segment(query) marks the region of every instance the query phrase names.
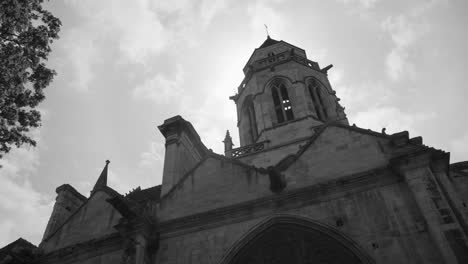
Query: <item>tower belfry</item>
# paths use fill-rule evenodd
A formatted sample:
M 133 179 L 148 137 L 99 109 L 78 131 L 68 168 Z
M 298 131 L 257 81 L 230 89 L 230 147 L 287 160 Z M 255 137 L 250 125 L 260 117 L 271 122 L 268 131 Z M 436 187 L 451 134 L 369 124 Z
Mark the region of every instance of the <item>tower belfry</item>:
M 308 59 L 305 50 L 286 42 L 273 39 L 268 35 L 266 40 L 254 51 L 243 69 L 245 77 L 239 87 L 237 94 L 231 97 L 237 105 L 238 123 L 241 147 L 262 142 L 268 142 L 269 147 L 285 144 L 310 136 L 313 128 L 328 122 L 348 123 L 343 107 L 338 103 L 339 99 L 332 88 L 328 79 L 327 72 L 333 65 L 321 69 L 318 63 Z

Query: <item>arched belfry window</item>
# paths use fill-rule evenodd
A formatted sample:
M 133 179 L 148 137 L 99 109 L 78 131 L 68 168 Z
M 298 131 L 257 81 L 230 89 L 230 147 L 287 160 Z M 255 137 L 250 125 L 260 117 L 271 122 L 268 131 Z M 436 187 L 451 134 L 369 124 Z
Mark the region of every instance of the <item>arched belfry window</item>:
M 319 83 L 319 82 L 314 79 L 309 80 L 308 89 L 312 100 L 315 111 L 319 120 L 324 121 L 327 119 L 327 115 L 326 108 L 324 104 L 324 101 L 322 97 L 321 91 L 321 87 Z
M 278 123 L 282 123 L 286 121 L 287 120 L 293 120 L 294 118 L 292 107 L 288 94 L 286 87 L 283 82 L 277 82 L 273 83 L 272 88 L 272 94 L 275 111 L 277 118 Z
M 256 139 L 258 136 L 257 125 L 256 121 L 255 110 L 252 98 L 248 97 L 244 102 L 243 107 L 243 116 L 246 120 L 246 133 L 248 145 L 249 144 L 255 143 Z

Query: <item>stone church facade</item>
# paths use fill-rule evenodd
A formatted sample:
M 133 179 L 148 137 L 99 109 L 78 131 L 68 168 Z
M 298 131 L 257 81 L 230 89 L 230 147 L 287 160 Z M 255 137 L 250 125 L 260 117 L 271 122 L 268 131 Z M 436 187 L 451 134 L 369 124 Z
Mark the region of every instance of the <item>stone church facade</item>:
M 142 190 L 138 188 L 123 196 L 107 185 L 107 162 L 89 197 L 84 196 L 67 184 L 57 187 L 57 199 L 41 243 L 36 247 L 21 238 L 0 250 L 0 263 L 82 263 L 183 264 L 188 263 L 241 264 L 274 263 L 278 264 L 363 263 L 468 263 L 468 162 L 450 163 L 450 154 L 423 144 L 421 137 L 410 138 L 406 131 L 388 135 L 384 130 L 377 132 L 350 125 L 340 101 L 328 80 L 327 72 L 333 65 L 321 68 L 318 63 L 308 59 L 304 50 L 291 44 L 269 38 L 254 51 L 243 70 L 245 77 L 232 99 L 237 107 L 240 147 L 233 149 L 233 142 L 228 132 L 224 140 L 225 154 L 219 155 L 206 148 L 193 126 L 179 115 L 168 119 L 158 128 L 167 140 L 162 185 Z

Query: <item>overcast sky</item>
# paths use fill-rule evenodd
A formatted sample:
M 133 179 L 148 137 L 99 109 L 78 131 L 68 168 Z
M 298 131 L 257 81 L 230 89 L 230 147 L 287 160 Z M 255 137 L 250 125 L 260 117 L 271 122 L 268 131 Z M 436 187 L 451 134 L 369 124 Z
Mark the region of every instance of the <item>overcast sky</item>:
M 223 153 L 223 140 L 226 129 L 230 130 L 238 147 L 235 106 L 227 97 L 233 95 L 243 78 L 242 69 L 251 54 L 266 38 L 264 23 L 269 26 L 271 38 L 285 41 L 305 49 L 309 58 L 322 66 L 335 65 L 329 73 L 332 86 L 340 97 L 351 124 L 379 131 L 385 126 L 389 134 L 408 129 L 411 137 L 422 136 L 425 144 L 451 152 L 452 162 L 468 159 L 468 126 L 465 102 L 468 97 L 466 81 L 468 61 L 468 2 L 464 0 L 417 0 L 411 1 L 355 0 L 311 1 L 215 0 L 125 1 L 66 0 L 48 2 L 47 8 L 62 20 L 61 38 L 53 44 L 49 65 L 59 73 L 46 91 L 46 99 L 40 106 L 43 116 L 42 127 L 32 133 L 39 143 L 36 148 L 15 149 L 1 161 L 0 180 L 0 247 L 20 237 L 39 244 L 54 202 L 56 187 L 67 182 L 87 197 L 107 159 L 111 160 L 108 184 L 122 194 L 138 186 L 145 188 L 160 184 L 164 154 L 164 138 L 156 128 L 167 118 L 179 114 L 192 123 L 206 145 L 219 153 Z

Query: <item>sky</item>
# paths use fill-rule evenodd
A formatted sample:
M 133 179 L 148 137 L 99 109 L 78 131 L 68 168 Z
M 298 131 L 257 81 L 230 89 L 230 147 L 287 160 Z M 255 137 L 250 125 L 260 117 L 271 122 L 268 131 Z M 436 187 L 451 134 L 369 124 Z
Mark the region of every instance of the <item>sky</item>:
M 318 62 L 322 67 L 333 64 L 328 76 L 352 125 L 379 131 L 385 126 L 388 134 L 408 130 L 411 137 L 422 136 L 424 144 L 450 152 L 452 162 L 468 160 L 468 125 L 465 107 L 468 91 L 465 79 L 468 73 L 468 15 L 468 2 L 464 0 L 332 0 L 328 1 L 312 0 L 172 0 L 168 1 L 65 0 L 46 2 L 46 8 L 63 21 L 59 39 L 53 43 L 48 65 L 58 73 L 53 82 L 45 91 L 46 99 L 39 107 L 42 114 L 42 126 L 30 133 L 39 142 L 35 148 L 25 147 L 13 150 L 0 161 L 0 248 L 21 236 L 37 245 L 41 239 L 56 197 L 55 188 L 66 182 L 87 197 L 104 166 L 106 158 L 110 160 L 108 185 L 123 194 L 136 187 L 147 188 L 161 183 L 164 154 L 164 138 L 156 128 L 167 118 L 178 115 L 191 122 L 207 147 L 223 154 L 223 138 L 228 128 L 238 147 L 235 104 L 227 98 L 235 93 L 243 78 L 242 69 L 253 51 L 266 39 L 264 24 L 268 25 L 271 38 L 286 41 L 306 50 L 309 59 Z

